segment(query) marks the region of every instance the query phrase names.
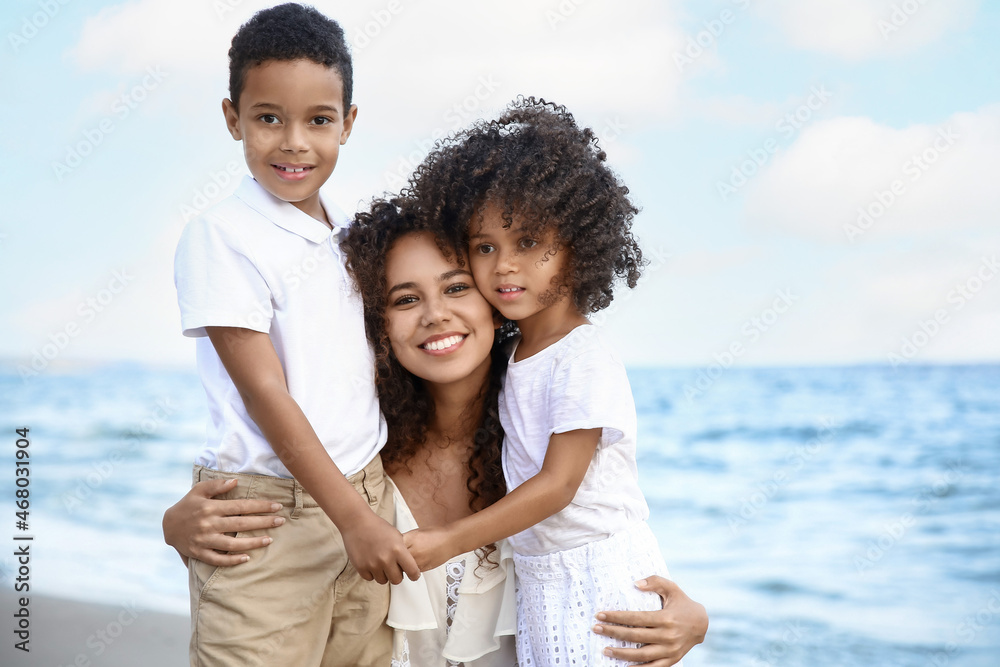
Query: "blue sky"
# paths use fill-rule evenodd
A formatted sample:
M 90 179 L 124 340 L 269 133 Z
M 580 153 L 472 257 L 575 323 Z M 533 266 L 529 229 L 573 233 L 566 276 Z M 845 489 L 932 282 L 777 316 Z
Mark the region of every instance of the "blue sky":
M 1000 6 L 969 0 L 794 0 L 699 2 L 563 0 L 492 3 L 381 0 L 314 4 L 341 22 L 354 45 L 359 122 L 328 187 L 344 208 L 354 211 L 372 196 L 396 188 L 436 133 L 498 110 L 520 92 L 561 101 L 602 136 L 609 158 L 643 209 L 635 227 L 652 262 L 642 283 L 601 317 L 628 364 L 703 366 L 867 363 L 888 364 L 1000 361 L 1000 281 L 995 257 L 1000 250 L 1000 69 Z M 266 3 L 249 0 L 141 0 L 125 3 L 37 1 L 4 3 L 0 72 L 10 108 L 0 137 L 7 166 L 0 190 L 5 206 L 0 224 L 1 358 L 42 373 L 81 362 L 131 360 L 193 366 L 193 346 L 181 336 L 172 280 L 172 252 L 187 216 L 231 191 L 244 169 L 238 145 L 226 134 L 219 103 L 226 94 L 226 47 L 236 27 Z

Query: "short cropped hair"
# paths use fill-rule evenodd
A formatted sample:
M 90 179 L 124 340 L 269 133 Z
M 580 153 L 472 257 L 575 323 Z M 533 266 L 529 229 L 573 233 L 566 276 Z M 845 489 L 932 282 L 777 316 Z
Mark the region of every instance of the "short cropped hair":
M 230 100 L 237 109 L 248 69 L 268 61 L 286 61 L 306 59 L 338 71 L 343 83 L 344 114 L 350 109 L 353 89 L 353 73 L 351 53 L 340 25 L 314 8 L 294 3 L 287 3 L 257 12 L 249 21 L 242 25 L 233 38 L 229 52 L 230 72 L 229 88 Z

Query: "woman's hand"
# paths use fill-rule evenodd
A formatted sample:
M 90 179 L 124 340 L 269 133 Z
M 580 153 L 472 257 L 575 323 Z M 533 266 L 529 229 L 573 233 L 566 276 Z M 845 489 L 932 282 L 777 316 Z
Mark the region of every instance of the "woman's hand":
M 655 667 L 668 667 L 677 663 L 691 648 L 704 640 L 709 621 L 704 606 L 692 600 L 673 582 L 658 576 L 651 576 L 635 585 L 641 590 L 659 593 L 663 602 L 663 608 L 659 611 L 647 612 L 625 611 L 608 611 L 598 613 L 594 632 L 603 636 L 646 645 L 635 649 L 606 649 L 606 653 L 614 658 L 641 663 L 648 663 Z
M 165 542 L 176 549 L 187 566 L 189 557 L 217 566 L 232 566 L 248 561 L 250 556 L 240 552 L 265 547 L 273 541 L 270 536 L 237 538 L 226 534 L 281 526 L 286 519 L 270 515 L 282 508 L 280 504 L 265 500 L 217 500 L 213 497 L 234 489 L 238 481 L 234 480 L 210 480 L 199 482 L 177 503 L 165 511 L 162 524 Z

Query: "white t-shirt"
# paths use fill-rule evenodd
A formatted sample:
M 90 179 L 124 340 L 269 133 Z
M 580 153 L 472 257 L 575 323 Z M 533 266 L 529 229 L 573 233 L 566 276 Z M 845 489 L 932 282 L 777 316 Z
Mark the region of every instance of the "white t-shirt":
M 501 422 L 505 432 L 502 461 L 508 492 L 540 472 L 551 435 L 581 429 L 602 428 L 602 434 L 593 459 L 575 497 L 566 508 L 509 539 L 515 551 L 525 555 L 541 555 L 572 548 L 608 537 L 649 516 L 648 507 L 639 488 L 635 452 L 637 421 L 633 398 L 624 366 L 593 325 L 583 325 L 574 329 L 562 339 L 528 358 L 515 362 L 512 350 L 499 405 Z
M 365 335 L 361 299 L 347 273 L 338 240 L 351 221 L 340 209 L 321 195 L 321 202 L 335 230 L 272 195 L 247 175 L 234 194 L 186 225 L 175 255 L 175 277 L 184 335 L 196 338 L 198 370 L 207 395 L 210 414 L 207 445 L 195 463 L 223 471 L 291 477 L 252 419 L 205 331 L 206 326 L 240 327 L 268 334 L 282 364 L 288 389 L 336 464 L 346 476 L 361 470 L 379 451 L 386 441 L 386 426 L 380 412 L 374 383 L 373 356 Z

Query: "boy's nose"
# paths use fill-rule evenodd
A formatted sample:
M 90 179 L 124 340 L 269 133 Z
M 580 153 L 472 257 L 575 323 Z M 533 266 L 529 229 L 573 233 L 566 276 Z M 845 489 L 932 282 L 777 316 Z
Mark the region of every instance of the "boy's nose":
M 287 152 L 301 152 L 308 149 L 308 143 L 306 139 L 306 135 L 304 129 L 298 127 L 294 124 L 290 124 L 283 133 L 281 149 Z

